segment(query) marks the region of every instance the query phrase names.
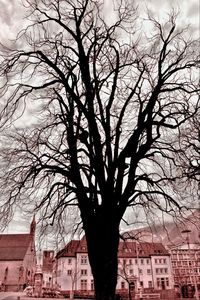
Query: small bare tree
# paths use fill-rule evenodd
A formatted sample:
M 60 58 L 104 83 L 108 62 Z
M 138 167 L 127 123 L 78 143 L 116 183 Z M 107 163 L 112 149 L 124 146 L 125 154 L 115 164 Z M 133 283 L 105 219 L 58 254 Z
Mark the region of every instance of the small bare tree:
M 171 182 L 180 177 L 177 168 L 177 156 L 180 152 L 181 140 L 177 143 L 177 135 L 192 116 L 196 113 L 198 105 L 198 42 L 187 38 L 187 29 L 176 28 L 176 16 L 172 13 L 163 25 L 149 15 L 148 20 L 150 32 L 139 31 L 135 10 L 129 2 L 124 0 L 116 4 L 112 19 L 105 21 L 103 3 L 93 0 L 73 1 L 55 0 L 25 0 L 25 5 L 29 12 L 30 24 L 19 33 L 15 45 L 12 49 L 1 46 L 1 125 L 6 137 L 2 142 L 1 156 L 2 168 L 1 184 L 2 204 L 0 214 L 2 218 L 11 216 L 14 205 L 38 211 L 53 224 L 60 221 L 60 216 L 66 213 L 69 207 L 78 206 L 87 241 L 88 253 L 94 279 L 96 300 L 113 300 L 117 281 L 117 257 L 119 238 L 119 226 L 128 207 L 141 207 L 148 216 L 156 210 L 175 217 L 186 204 L 181 202 L 173 196 Z M 195 203 L 188 203 L 189 208 L 195 207 Z

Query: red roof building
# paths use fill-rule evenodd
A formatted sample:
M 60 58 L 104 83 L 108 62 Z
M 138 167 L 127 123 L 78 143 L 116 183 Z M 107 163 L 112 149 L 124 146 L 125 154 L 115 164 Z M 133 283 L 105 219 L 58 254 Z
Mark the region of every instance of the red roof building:
M 35 235 L 36 224 L 35 217 L 34 217 L 31 223 L 30 232 L 26 234 L 0 234 L 0 284 L 1 290 L 8 291 L 18 291 L 23 289 L 29 284 L 33 284 L 33 277 L 36 265 Z
M 171 266 L 170 255 L 164 246 L 160 243 L 153 243 L 143 242 L 139 243 L 134 241 L 126 240 L 128 241 L 120 241 L 118 251 L 118 280 L 117 289 L 127 291 L 131 283 L 135 291 L 149 289 L 159 290 L 166 289 L 173 289 L 174 285 Z M 62 250 L 58 252 L 56 256 L 57 262 L 57 268 L 56 272 L 57 276 L 57 282 L 60 286 L 62 290 L 73 290 L 92 291 L 94 288 L 93 278 L 89 263 L 86 240 L 84 236 L 82 240 L 73 240 L 66 245 Z

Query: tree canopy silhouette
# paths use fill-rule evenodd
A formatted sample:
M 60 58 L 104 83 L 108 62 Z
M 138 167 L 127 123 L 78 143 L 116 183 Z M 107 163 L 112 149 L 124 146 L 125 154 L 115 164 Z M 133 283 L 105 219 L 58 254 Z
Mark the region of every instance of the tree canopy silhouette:
M 120 223 L 128 207 L 141 207 L 148 216 L 156 210 L 175 216 L 185 207 L 190 208 L 196 204 L 184 203 L 172 195 L 174 180 L 180 180 L 177 157 L 181 154 L 181 130 L 196 113 L 198 109 L 198 42 L 188 37 L 187 29 L 176 27 L 176 16 L 173 12 L 164 23 L 159 22 L 149 14 L 148 19 L 148 33 L 140 28 L 135 8 L 127 1 L 121 1 L 116 5 L 111 19 L 104 18 L 104 4 L 94 0 L 50 1 L 25 0 L 25 5 L 29 13 L 30 22 L 18 35 L 12 47 L 1 46 L 1 127 L 4 131 L 1 153 L 2 161 L 1 191 L 3 202 L 0 212 L 2 216 L 11 214 L 13 206 L 29 207 L 39 212 L 53 224 L 60 221 L 61 217 L 69 207 L 78 206 L 87 241 L 89 258 L 94 278 L 96 300 L 109 300 L 114 299 L 117 277 L 117 257 Z

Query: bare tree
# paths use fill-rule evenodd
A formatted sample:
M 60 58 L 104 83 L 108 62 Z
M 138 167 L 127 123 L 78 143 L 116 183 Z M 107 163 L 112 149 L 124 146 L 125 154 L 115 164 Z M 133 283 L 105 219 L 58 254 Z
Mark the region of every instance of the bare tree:
M 113 14 L 113 19 L 105 20 L 103 16 L 104 10 L 103 4 L 93 0 L 52 1 L 42 0 L 25 0 L 25 5 L 29 12 L 30 25 L 20 32 L 12 49 L 1 46 L 1 127 L 4 131 L 7 140 L 2 140 L 2 162 L 1 191 L 3 204 L 0 212 L 1 216 L 12 214 L 13 206 L 19 206 L 37 211 L 52 224 L 56 224 L 69 207 L 78 206 L 87 241 L 89 258 L 94 278 L 96 300 L 114 300 L 117 277 L 117 257 L 119 238 L 119 226 L 128 207 L 141 207 L 148 216 L 155 210 L 175 216 L 186 206 L 173 196 L 171 184 L 179 175 L 176 165 L 176 156 L 180 152 L 176 140 L 177 134 L 196 112 L 198 105 L 198 84 L 197 80 L 198 42 L 187 38 L 187 29 L 176 28 L 176 17 L 173 12 L 164 25 L 149 15 L 147 22 L 151 32 L 140 32 L 135 10 L 128 1 L 122 1 L 116 4 Z M 195 203 L 188 203 L 189 208 L 195 207 Z

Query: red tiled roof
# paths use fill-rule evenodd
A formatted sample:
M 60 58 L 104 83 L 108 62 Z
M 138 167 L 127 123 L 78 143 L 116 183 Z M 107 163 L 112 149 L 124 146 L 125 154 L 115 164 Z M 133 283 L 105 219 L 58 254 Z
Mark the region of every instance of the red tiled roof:
M 165 248 L 162 243 L 154 243 L 142 242 L 138 243 L 130 241 L 126 241 L 124 242 L 120 241 L 118 251 L 118 257 L 149 257 L 153 255 L 159 256 L 160 255 L 169 255 L 169 253 Z
M 156 243 L 140 242 L 139 244 L 133 241 L 120 241 L 118 251 L 118 257 L 149 257 L 153 255 L 159 256 L 160 255 L 169 255 L 169 253 L 165 248 L 162 243 Z M 58 258 L 63 257 L 75 257 L 77 252 L 78 253 L 87 253 L 87 245 L 85 236 L 80 240 L 74 240 L 70 241 L 60 252 L 59 251 L 56 257 Z
M 0 261 L 10 261 L 23 260 L 29 245 L 30 244 L 31 236 L 30 234 L 0 234 Z
M 57 253 L 56 258 L 65 257 L 75 257 L 75 256 L 77 252 L 78 247 L 80 243 L 80 240 L 73 240 L 71 241 L 61 250 Z

